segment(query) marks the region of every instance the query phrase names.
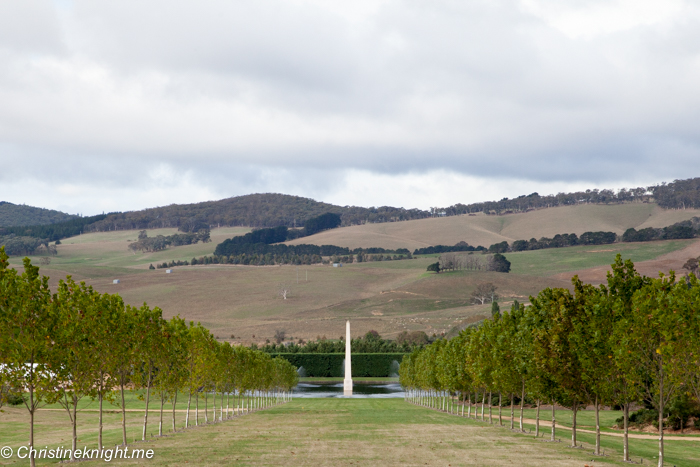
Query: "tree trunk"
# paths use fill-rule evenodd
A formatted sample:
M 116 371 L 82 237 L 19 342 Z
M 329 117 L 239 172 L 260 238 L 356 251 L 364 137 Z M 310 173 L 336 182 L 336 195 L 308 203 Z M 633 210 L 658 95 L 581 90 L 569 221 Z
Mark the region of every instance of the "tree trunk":
M 503 427 L 502 418 L 502 392 L 499 392 L 499 415 L 498 413 L 499 419 L 499 426 Z
M 493 424 L 492 407 L 492 392 L 490 389 L 489 394 L 489 420 L 490 424 Z
M 72 401 L 73 408 L 72 419 L 72 445 L 71 460 L 74 461 L 75 459 L 74 454 L 77 447 L 77 407 L 78 399 L 73 392 Z
M 223 421 L 223 405 L 224 393 L 222 390 L 221 394 L 220 407 L 220 421 Z M 228 414 L 228 407 L 227 409 L 227 416 Z
M 185 428 L 188 428 L 189 426 L 189 420 L 191 401 L 192 397 L 192 393 L 191 388 L 189 392 L 188 401 L 186 415 L 186 419 Z
M 555 441 L 556 440 L 555 436 L 556 428 L 555 409 L 554 400 L 551 401 L 552 405 L 552 414 L 551 435 L 551 441 Z
M 196 395 L 195 415 L 195 426 L 198 426 L 198 408 L 199 392 L 197 392 Z
M 623 461 L 628 462 L 630 461 L 629 454 L 629 443 L 628 436 L 629 414 L 629 403 L 625 403 L 623 406 L 623 422 L 624 426 L 623 441 Z
M 598 397 L 596 394 L 595 403 L 595 409 L 596 431 L 596 441 L 595 454 L 599 456 L 601 451 L 600 448 L 600 431 L 599 408 Z
M 204 410 L 205 420 L 205 424 L 209 423 L 208 422 L 208 391 L 205 390 L 205 406 Z
M 98 393 L 99 410 L 98 421 L 98 447 L 101 453 L 104 447 L 103 442 L 103 398 L 102 389 Z M 100 383 L 102 388 L 102 381 L 101 383 Z
M 663 391 L 664 385 L 664 378 L 662 362 L 661 360 L 659 363 L 659 415 L 658 419 L 659 423 L 659 447 L 658 466 L 663 467 L 664 449 L 664 435 L 663 424 L 664 402 L 664 395 Z
M 539 437 L 540 419 L 540 406 L 541 402 L 538 398 L 537 402 L 536 417 L 536 437 Z
M 467 417 L 470 418 L 471 416 L 471 411 L 472 407 L 471 400 L 471 392 L 469 392 L 468 398 L 468 402 Z
M 519 419 L 520 425 L 520 431 L 524 433 L 523 416 L 524 404 L 525 388 L 525 384 L 523 379 L 522 384 L 521 398 L 520 407 L 520 421 Z
M 178 392 L 176 388 L 174 395 L 172 407 L 172 429 L 173 433 L 176 432 L 176 408 L 177 396 Z
M 576 435 L 576 418 L 578 405 L 577 401 L 574 401 L 573 407 L 572 424 L 572 447 L 576 447 L 577 446 Z
M 466 395 L 463 391 L 462 394 L 462 401 L 461 412 L 461 416 L 464 417 L 464 408 L 466 400 Z
M 34 409 L 34 388 L 30 384 L 29 391 L 29 395 L 30 401 L 29 405 L 30 421 L 30 430 L 29 443 L 30 451 L 33 447 L 34 443 L 34 414 L 35 410 Z M 30 456 L 30 466 L 35 467 L 36 464 L 34 456 Z
M 163 437 L 162 436 L 163 434 L 162 430 L 163 424 L 163 411 L 165 399 L 165 394 L 161 393 L 160 415 L 159 426 L 159 436 Z
M 142 436 L 142 440 L 146 439 L 147 428 L 148 414 L 149 405 L 150 389 L 151 379 L 149 375 L 147 386 L 146 399 L 144 418 L 143 431 Z
M 513 430 L 514 430 L 514 393 L 511 393 L 511 398 L 510 409 L 511 414 L 510 421 L 510 429 Z
M 122 428 L 123 446 L 127 446 L 126 428 L 126 424 L 125 401 L 124 390 L 125 380 L 125 376 L 121 374 L 120 383 L 121 396 L 122 416 Z
M 484 413 L 485 407 L 486 394 L 485 389 L 482 396 L 481 409 L 481 420 L 482 422 L 485 421 Z

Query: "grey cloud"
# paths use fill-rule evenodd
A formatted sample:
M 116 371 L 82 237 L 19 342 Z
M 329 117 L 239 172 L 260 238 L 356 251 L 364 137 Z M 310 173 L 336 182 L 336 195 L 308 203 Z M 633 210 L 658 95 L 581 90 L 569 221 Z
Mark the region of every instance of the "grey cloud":
M 150 2 L 111 2 L 73 1 L 56 10 L 51 3 L 7 2 L 0 3 L 0 159 L 6 169 L 0 172 L 0 181 L 35 176 L 52 183 L 83 180 L 137 189 L 153 182 L 152 172 L 166 166 L 211 186 L 216 193 L 241 194 L 241 190 L 328 193 L 345 171 L 353 169 L 397 175 L 442 169 L 474 176 L 595 183 L 688 177 L 700 167 L 700 97 L 698 59 L 700 52 L 700 11 L 689 3 L 670 23 L 647 24 L 582 38 L 568 35 L 514 1 L 478 2 L 389 2 L 373 4 L 367 13 L 351 15 L 330 3 L 265 1 L 192 3 L 163 0 Z

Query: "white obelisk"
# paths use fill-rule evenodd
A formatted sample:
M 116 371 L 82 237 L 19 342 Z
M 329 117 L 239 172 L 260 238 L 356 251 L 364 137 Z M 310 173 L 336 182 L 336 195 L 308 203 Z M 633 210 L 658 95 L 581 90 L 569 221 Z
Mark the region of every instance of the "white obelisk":
M 350 324 L 349 319 L 346 323 L 346 340 L 345 363 L 344 393 L 344 396 L 352 396 L 353 391 L 353 387 L 351 367 L 351 343 Z

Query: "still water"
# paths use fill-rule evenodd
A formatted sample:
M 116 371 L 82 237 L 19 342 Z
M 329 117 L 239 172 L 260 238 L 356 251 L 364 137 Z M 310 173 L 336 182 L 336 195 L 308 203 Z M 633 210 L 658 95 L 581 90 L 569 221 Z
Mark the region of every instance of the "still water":
M 300 383 L 293 389 L 293 396 L 303 398 L 340 398 L 345 397 L 343 394 L 343 382 L 338 383 Z M 356 383 L 353 387 L 353 398 L 404 398 L 404 393 L 400 384 L 396 383 L 378 383 L 374 384 Z

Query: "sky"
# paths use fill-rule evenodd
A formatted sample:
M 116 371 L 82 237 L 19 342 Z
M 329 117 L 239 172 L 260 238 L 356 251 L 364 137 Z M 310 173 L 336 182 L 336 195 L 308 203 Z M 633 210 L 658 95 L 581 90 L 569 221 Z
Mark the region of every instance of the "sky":
M 298 195 L 340 205 L 430 207 L 514 197 L 536 191 L 545 194 L 591 188 L 629 188 L 700 175 L 700 3 L 680 0 L 584 0 L 364 1 L 296 0 L 188 1 L 0 0 L 0 200 L 88 215 L 218 199 L 252 193 L 271 192 Z

